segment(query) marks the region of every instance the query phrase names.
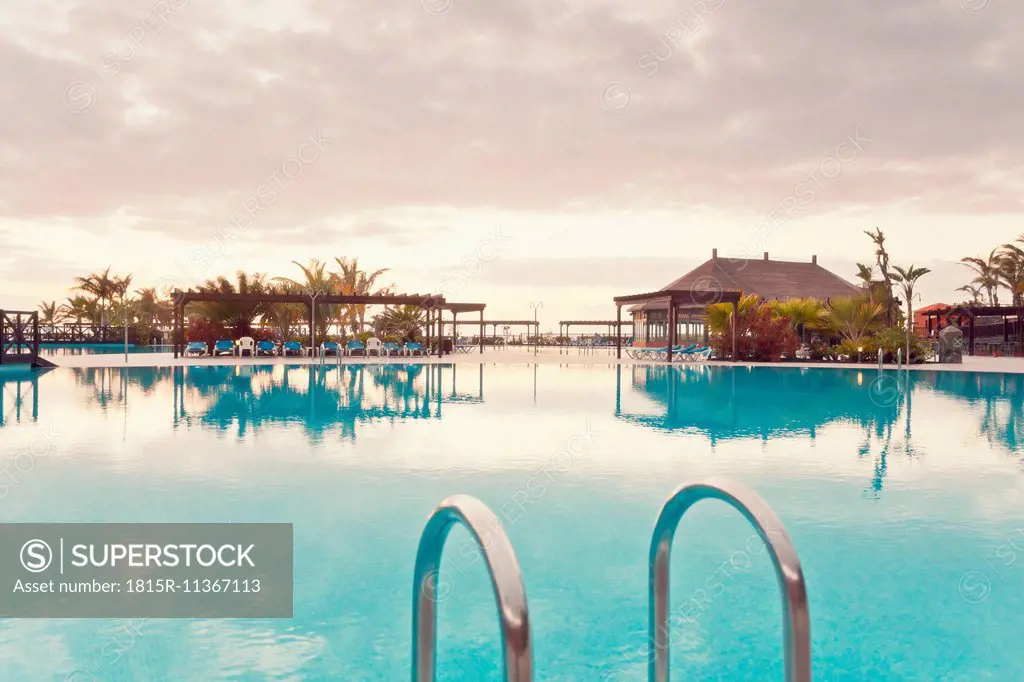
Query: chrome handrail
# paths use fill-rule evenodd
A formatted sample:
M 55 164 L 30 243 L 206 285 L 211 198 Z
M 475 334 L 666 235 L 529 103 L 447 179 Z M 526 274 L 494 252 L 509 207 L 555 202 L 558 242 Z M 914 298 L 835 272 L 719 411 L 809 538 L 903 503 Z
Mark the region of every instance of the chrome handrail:
M 532 682 L 532 642 L 526 596 L 519 565 L 511 544 L 496 516 L 482 501 L 468 495 L 456 495 L 443 500 L 429 518 L 420 539 L 414 574 L 412 668 L 412 682 L 435 682 L 436 667 L 438 585 L 441 559 L 448 533 L 459 522 L 466 527 L 482 550 L 495 593 L 503 641 L 503 653 L 506 682 Z
M 767 504 L 752 490 L 740 484 L 715 479 L 681 485 L 664 504 L 656 522 L 650 550 L 650 625 L 652 645 L 649 652 L 649 682 L 669 682 L 669 607 L 670 603 L 669 576 L 671 546 L 677 527 L 683 516 L 694 504 L 704 499 L 720 499 L 735 508 L 754 526 L 769 550 L 779 583 L 782 600 L 786 682 L 811 682 L 810 618 L 805 582 L 797 553 L 779 519 Z

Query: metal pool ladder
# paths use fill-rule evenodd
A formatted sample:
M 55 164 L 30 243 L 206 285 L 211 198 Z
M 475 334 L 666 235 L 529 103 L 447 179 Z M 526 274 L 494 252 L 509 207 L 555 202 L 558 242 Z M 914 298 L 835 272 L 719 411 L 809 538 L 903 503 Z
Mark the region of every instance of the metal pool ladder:
M 755 528 L 768 549 L 778 578 L 782 600 L 784 638 L 785 682 L 811 682 L 810 618 L 805 582 L 797 553 L 779 519 L 767 504 L 752 490 L 739 483 L 712 480 L 682 484 L 663 505 L 657 520 L 651 542 L 649 574 L 650 622 L 649 682 L 668 682 L 670 650 L 669 609 L 670 600 L 669 581 L 670 555 L 675 532 L 684 514 L 695 504 L 704 499 L 716 499 L 726 502 L 742 514 Z
M 445 597 L 439 587 L 441 558 L 448 534 L 458 522 L 469 530 L 484 556 L 495 594 L 502 633 L 505 675 L 506 682 L 532 682 L 532 641 L 526 596 L 519 565 L 510 542 L 495 514 L 477 498 L 457 494 L 442 501 L 429 518 L 421 536 L 415 564 L 413 603 L 412 682 L 434 682 L 436 670 L 437 618 L 437 603 Z

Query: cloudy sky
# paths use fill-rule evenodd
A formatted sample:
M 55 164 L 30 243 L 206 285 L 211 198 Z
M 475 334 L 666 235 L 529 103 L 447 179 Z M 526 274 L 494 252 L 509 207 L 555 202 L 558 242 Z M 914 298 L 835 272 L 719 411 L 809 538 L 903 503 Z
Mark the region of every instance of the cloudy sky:
M 1021 132 L 1024 4 L 1009 0 L 777 1 L 768 6 L 748 0 L 519 0 L 499 3 L 480 0 L 159 0 L 23 0 L 0 4 L 0 307 L 24 307 L 67 296 L 72 276 L 106 267 L 133 273 L 138 286 L 184 286 L 241 269 L 290 276 L 298 273 L 291 261 L 357 255 L 364 267 L 391 267 L 388 279 L 407 292 L 438 291 L 457 301 L 488 303 L 488 317 L 531 318 L 530 302 L 542 302 L 542 327 L 554 329 L 559 319 L 614 316 L 613 295 L 657 289 L 706 259 L 714 246 L 723 254 L 808 261 L 815 253 L 823 265 L 852 280 L 856 263 L 874 257 L 864 229 L 883 228 L 894 263 L 931 266 L 921 287 L 924 303 L 950 299 L 967 277 L 958 258 L 983 253 L 1024 233 L 1024 136 Z

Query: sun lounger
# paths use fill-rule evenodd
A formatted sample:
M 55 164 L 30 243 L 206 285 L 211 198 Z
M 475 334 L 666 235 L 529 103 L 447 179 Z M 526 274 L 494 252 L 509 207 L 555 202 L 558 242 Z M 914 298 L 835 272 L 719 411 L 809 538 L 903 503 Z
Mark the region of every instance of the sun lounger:
M 332 355 L 337 356 L 341 354 L 341 347 L 337 342 L 331 341 L 325 341 L 321 343 L 320 352 L 322 356 L 328 356 Z
M 305 355 L 305 351 L 300 342 L 294 341 L 288 341 L 283 344 L 282 353 L 283 356 L 301 356 Z
M 412 356 L 417 355 L 421 356 L 425 354 L 422 345 L 417 342 L 406 342 L 404 346 L 403 354 L 407 356 Z
M 392 342 L 384 342 L 382 345 L 382 355 L 391 357 L 392 356 L 397 356 L 401 354 L 401 347 L 398 343 Z
M 205 342 L 199 341 L 192 341 L 187 344 L 185 351 L 185 356 L 206 356 L 210 354 L 208 346 Z
M 235 351 L 235 346 L 234 341 L 225 339 L 216 341 L 212 354 L 215 356 L 230 355 L 234 355 Z
M 256 343 L 256 355 L 261 356 L 275 356 L 277 353 L 276 345 L 271 341 L 267 340 L 262 340 Z
M 346 355 L 351 356 L 366 356 L 366 348 L 362 341 L 353 339 L 347 342 L 345 350 Z

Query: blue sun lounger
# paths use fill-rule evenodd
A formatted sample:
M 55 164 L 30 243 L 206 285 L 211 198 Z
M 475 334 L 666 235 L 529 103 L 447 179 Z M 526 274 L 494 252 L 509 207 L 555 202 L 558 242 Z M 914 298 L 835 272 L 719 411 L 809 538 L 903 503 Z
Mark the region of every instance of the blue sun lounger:
M 192 341 L 187 344 L 185 351 L 185 356 L 205 356 L 209 355 L 209 349 L 206 343 L 201 341 Z

